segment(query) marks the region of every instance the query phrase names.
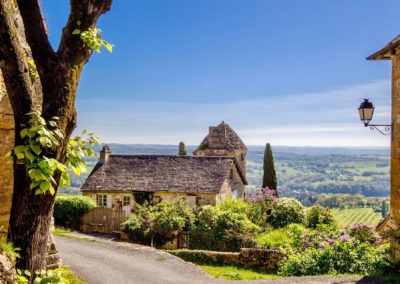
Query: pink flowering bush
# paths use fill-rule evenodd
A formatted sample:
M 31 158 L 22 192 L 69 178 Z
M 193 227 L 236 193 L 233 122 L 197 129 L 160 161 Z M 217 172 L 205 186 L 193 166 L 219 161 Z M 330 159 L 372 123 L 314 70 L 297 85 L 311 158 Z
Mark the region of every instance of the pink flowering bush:
M 380 236 L 377 235 L 373 227 L 366 225 L 368 224 L 362 223 L 355 223 L 349 230 L 348 234 L 361 242 L 367 242 L 371 244 L 376 244 L 381 243 L 382 240 Z
M 266 188 L 262 188 L 254 192 L 250 193 L 246 196 L 245 201 L 249 206 L 248 217 L 256 224 L 263 227 L 268 227 L 268 216 L 272 214 L 272 209 L 277 201 L 276 195 L 276 191 L 272 189 Z

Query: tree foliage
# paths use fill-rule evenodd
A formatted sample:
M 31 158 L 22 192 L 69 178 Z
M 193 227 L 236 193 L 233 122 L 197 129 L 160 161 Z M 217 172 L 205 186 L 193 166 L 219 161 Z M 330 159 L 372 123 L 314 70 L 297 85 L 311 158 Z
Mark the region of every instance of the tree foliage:
M 186 148 L 184 142 L 180 142 L 179 145 L 179 156 L 186 156 L 187 154 Z
M 263 182 L 262 187 L 264 188 L 269 187 L 267 188 L 273 189 L 277 191 L 277 178 L 274 163 L 273 155 L 271 147 L 269 143 L 267 143 L 266 146 L 264 156 L 264 160 L 263 171 L 264 169 L 263 176 Z

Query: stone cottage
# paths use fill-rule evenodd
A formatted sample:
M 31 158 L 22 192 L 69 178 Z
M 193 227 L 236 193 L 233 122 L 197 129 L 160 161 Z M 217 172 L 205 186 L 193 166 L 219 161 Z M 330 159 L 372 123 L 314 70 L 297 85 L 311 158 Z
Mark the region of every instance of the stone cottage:
M 228 124 L 222 122 L 219 126 L 209 128 L 209 133 L 192 156 L 158 155 L 124 155 L 112 154 L 109 146 L 104 146 L 101 152 L 99 161 L 81 188 L 83 195 L 90 196 L 95 199 L 98 206 L 112 208 L 121 208 L 129 215 L 134 206 L 136 200 L 144 195 L 156 202 L 163 200 L 171 200 L 180 195 L 185 196 L 189 205 L 215 205 L 217 201 L 222 200 L 228 196 L 236 198 L 242 198 L 245 192 L 246 180 L 246 157 L 247 149 L 242 140 Z

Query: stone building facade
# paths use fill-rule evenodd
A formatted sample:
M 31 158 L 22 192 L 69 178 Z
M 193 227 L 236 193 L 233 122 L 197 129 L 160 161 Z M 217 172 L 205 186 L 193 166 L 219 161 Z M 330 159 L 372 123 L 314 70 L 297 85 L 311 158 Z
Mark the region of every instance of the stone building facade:
M 14 121 L 11 107 L 4 84 L 2 75 L 0 70 L 0 203 L 0 227 L 6 229 L 8 228 L 10 209 L 11 209 L 13 186 L 13 168 L 12 163 L 10 163 L 3 157 L 14 147 Z
M 247 147 L 241 139 L 233 129 L 226 123 L 223 121 L 217 126 L 210 126 L 208 135 L 205 137 L 199 146 L 193 154 L 195 156 L 213 156 L 228 157 L 232 157 L 236 158 L 239 162 L 244 176 L 246 176 L 246 165 Z
M 394 258 L 400 261 L 400 244 L 398 240 L 400 236 L 400 35 L 399 35 L 381 49 L 367 58 L 369 60 L 390 60 L 392 64 L 392 93 L 391 97 L 392 105 L 391 123 L 392 127 L 391 140 L 391 153 L 390 166 L 391 170 L 390 177 L 390 213 L 383 223 L 378 226 L 378 230 L 382 232 L 389 231 L 397 236 L 396 238 L 391 238 L 391 251 Z

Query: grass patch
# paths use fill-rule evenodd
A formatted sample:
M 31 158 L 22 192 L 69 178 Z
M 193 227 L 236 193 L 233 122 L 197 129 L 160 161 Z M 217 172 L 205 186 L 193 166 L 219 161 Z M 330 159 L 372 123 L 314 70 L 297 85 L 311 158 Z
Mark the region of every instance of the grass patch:
M 382 218 L 381 213 L 377 212 L 374 212 L 372 208 L 353 208 L 349 209 L 342 209 L 344 210 L 336 209 L 332 209 L 331 211 L 335 218 L 338 223 L 339 227 L 344 228 L 349 227 L 356 223 L 362 222 L 374 227 L 377 225 Z
M 71 230 L 60 227 L 55 227 L 54 232 L 53 230 L 53 234 L 54 236 L 65 237 L 70 237 Z
M 54 236 L 71 238 L 73 239 L 77 239 L 92 242 L 97 242 L 97 240 L 92 238 L 83 237 L 76 235 L 72 234 L 72 232 L 68 229 L 60 227 L 55 227 L 53 234 Z
M 74 272 L 70 270 L 68 266 L 62 266 L 54 270 L 52 270 L 53 273 L 62 278 L 62 283 L 65 284 L 86 284 L 86 282 L 75 274 Z
M 228 280 L 254 280 L 272 278 L 276 278 L 279 277 L 275 274 L 243 268 L 232 266 L 224 266 L 202 265 L 198 265 L 201 269 L 209 274 L 213 277 Z

